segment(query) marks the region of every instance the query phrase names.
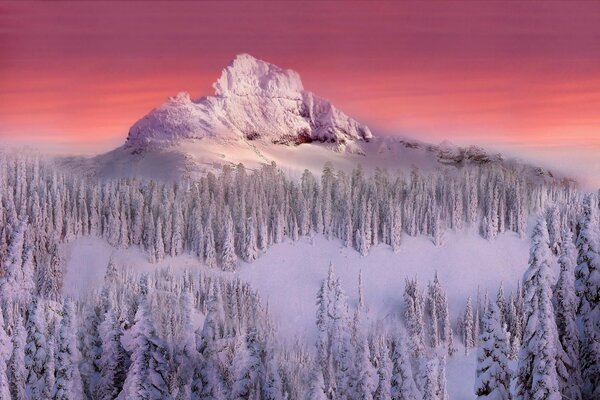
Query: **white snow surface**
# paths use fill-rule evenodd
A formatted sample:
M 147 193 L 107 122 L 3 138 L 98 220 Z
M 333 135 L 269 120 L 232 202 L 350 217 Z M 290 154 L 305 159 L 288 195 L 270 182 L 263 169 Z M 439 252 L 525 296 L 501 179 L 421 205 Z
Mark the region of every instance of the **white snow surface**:
M 132 126 L 125 146 L 129 151 L 140 152 L 152 148 L 166 147 L 182 139 L 198 139 L 217 136 L 221 139 L 240 139 L 259 140 L 272 143 L 295 144 L 313 141 L 331 142 L 343 147 L 356 140 L 367 140 L 373 136 L 368 127 L 354 120 L 333 106 L 330 102 L 304 90 L 300 77 L 295 71 L 286 70 L 246 54 L 240 54 L 223 70 L 221 77 L 214 83 L 215 95 L 192 100 L 188 93 L 180 93 L 152 111 Z
M 495 298 L 497 289 L 502 281 L 507 294 L 516 287 L 528 263 L 529 242 L 510 232 L 502 234 L 494 241 L 487 241 L 474 232 L 446 232 L 443 246 L 435 247 L 429 238 L 404 236 L 401 251 L 395 254 L 388 246 L 383 245 L 373 248 L 365 258 L 354 250 L 346 247 L 338 240 L 328 240 L 322 236 L 306 237 L 294 242 L 288 240 L 273 246 L 254 263 L 241 263 L 239 271 L 234 273 L 217 272 L 225 275 L 238 276 L 257 290 L 267 305 L 282 337 L 290 340 L 303 336 L 309 346 L 313 344 L 316 336 L 315 313 L 316 294 L 321 280 L 326 277 L 328 266 L 331 261 L 352 306 L 357 304 L 358 298 L 358 273 L 362 270 L 364 293 L 369 317 L 373 322 L 395 317 L 402 311 L 405 278 L 417 277 L 423 290 L 437 271 L 441 282 L 448 294 L 451 316 L 454 320 L 464 309 L 467 297 L 472 296 L 475 302 L 478 286 L 482 296 L 487 289 L 491 298 Z M 94 288 L 100 288 L 108 261 L 112 257 L 117 265 L 140 271 L 151 271 L 157 267 L 170 266 L 176 271 L 185 268 L 207 268 L 191 256 L 168 257 L 160 264 L 150 264 L 139 248 L 115 249 L 102 239 L 85 236 L 67 245 L 68 260 L 65 281 L 65 293 L 77 297 Z M 475 353 L 465 357 L 458 337 L 455 342 L 460 350 L 448 360 L 448 388 L 452 399 L 472 399 L 475 374 Z M 201 324 L 202 316 L 196 323 Z

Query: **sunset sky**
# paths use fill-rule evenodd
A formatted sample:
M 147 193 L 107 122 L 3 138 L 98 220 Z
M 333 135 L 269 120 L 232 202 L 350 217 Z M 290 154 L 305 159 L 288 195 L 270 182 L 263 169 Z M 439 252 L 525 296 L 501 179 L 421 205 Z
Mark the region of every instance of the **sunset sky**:
M 305 88 L 327 98 L 351 116 L 369 125 L 375 134 L 398 134 L 436 143 L 446 139 L 459 144 L 478 144 L 566 170 L 600 187 L 600 2 L 277 2 L 82 2 L 0 2 L 0 140 L 10 143 L 31 142 L 51 152 L 98 153 L 121 145 L 130 126 L 148 111 L 179 91 L 189 91 L 194 98 L 213 93 L 212 85 L 225 65 L 238 53 L 245 53 L 300 72 Z

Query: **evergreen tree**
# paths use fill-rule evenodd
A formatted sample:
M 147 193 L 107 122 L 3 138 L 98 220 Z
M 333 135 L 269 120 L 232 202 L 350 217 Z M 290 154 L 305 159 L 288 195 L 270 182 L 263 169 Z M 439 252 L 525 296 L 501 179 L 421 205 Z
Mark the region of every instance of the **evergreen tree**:
M 27 344 L 27 332 L 24 327 L 22 317 L 18 314 L 12 334 L 12 343 L 13 351 L 10 359 L 8 375 L 9 378 L 11 394 L 13 400 L 27 400 L 26 387 L 28 371 L 26 370 L 25 361 L 25 348 Z
M 74 307 L 72 301 L 66 299 L 63 309 L 63 316 L 61 321 L 57 345 L 55 377 L 56 377 L 53 393 L 53 399 L 58 400 L 65 400 L 78 399 L 82 397 L 82 393 L 81 381 L 77 364 L 78 358 L 74 326 Z
M 27 381 L 27 389 L 28 397 L 39 399 L 47 399 L 50 397 L 52 386 L 48 387 L 46 380 L 47 373 L 47 369 L 53 367 L 53 361 L 49 358 L 50 350 L 47 341 L 46 321 L 45 317 L 43 301 L 39 299 L 36 303 L 32 304 L 29 313 L 29 317 L 27 323 L 27 341 L 25 349 L 25 368 L 28 372 Z
M 589 195 L 584 198 L 582 215 L 579 224 L 579 233 L 576 244 L 578 251 L 577 266 L 575 272 L 575 288 L 579 301 L 577 312 L 577 319 L 579 328 L 580 348 L 580 364 L 583 381 L 582 394 L 584 400 L 600 398 L 600 246 L 599 242 L 597 208 L 595 197 Z
M 473 327 L 474 321 L 471 297 L 468 297 L 464 318 L 464 337 L 465 351 L 465 355 L 468 355 L 470 349 L 475 347 L 473 335 Z
M 12 353 L 13 349 L 13 345 L 10 339 L 5 330 L 4 325 L 4 321 L 3 314 L 4 313 L 0 312 L 0 399 L 11 399 L 11 394 L 9 389 L 8 372 L 8 363 Z
M 404 400 L 419 399 L 421 395 L 414 380 L 411 361 L 407 351 L 408 349 L 402 336 L 399 336 L 394 339 L 391 358 L 393 365 L 391 384 L 391 400 Z
M 109 309 L 105 315 L 104 321 L 100 324 L 99 329 L 102 345 L 102 354 L 99 361 L 100 369 L 100 376 L 97 388 L 97 398 L 100 400 L 106 400 L 115 399 L 121 391 L 126 378 L 128 362 L 128 356 L 121 343 L 122 331 L 113 309 Z
M 516 379 L 516 393 L 518 398 L 523 400 L 540 399 L 557 400 L 561 398 L 558 385 L 558 377 L 556 364 L 558 339 L 557 330 L 551 300 L 551 273 L 548 234 L 545 220 L 540 218 L 533 231 L 529 263 L 529 267 L 523 278 L 525 327 L 523 338 L 523 345 L 519 357 Z
M 576 315 L 578 300 L 575 294 L 574 269 L 577 252 L 574 245 L 571 231 L 566 227 L 562 235 L 559 260 L 560 270 L 559 278 L 554 291 L 554 298 L 558 336 L 564 352 L 561 362 L 565 366 L 564 370 L 559 371 L 561 392 L 563 397 L 574 400 L 580 400 L 582 380 L 579 365 L 579 334 L 576 323 Z
M 165 344 L 157 337 L 147 301 L 143 297 L 135 316 L 135 322 L 129 333 L 130 337 L 127 350 L 131 351 L 131 362 L 123 388 L 125 398 L 135 400 L 167 400 L 171 399 L 167 384 L 168 378 L 167 350 Z
M 496 303 L 491 302 L 484 316 L 477 357 L 477 366 L 475 388 L 475 394 L 481 399 L 508 400 L 511 398 L 510 389 L 511 375 L 508 358 L 508 342 L 506 334 L 504 330 L 501 326 L 500 317 L 500 312 Z

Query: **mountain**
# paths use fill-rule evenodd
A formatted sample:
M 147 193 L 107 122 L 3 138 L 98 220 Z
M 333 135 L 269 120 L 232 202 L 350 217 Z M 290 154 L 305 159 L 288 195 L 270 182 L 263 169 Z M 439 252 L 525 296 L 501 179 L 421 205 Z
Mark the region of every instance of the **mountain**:
M 498 154 L 491 154 L 478 147 L 459 147 L 446 142 L 439 145 L 432 145 L 415 140 L 397 137 L 375 137 L 367 126 L 348 116 L 328 101 L 304 89 L 299 74 L 292 70 L 284 69 L 246 54 L 240 54 L 228 65 L 214 84 L 215 94 L 194 100 L 188 93 L 179 93 L 151 111 L 131 127 L 124 145 L 108 153 L 86 160 L 75 158 L 62 160 L 70 168 L 76 167 L 94 175 L 114 177 L 135 177 L 171 180 L 182 177 L 193 177 L 212 169 L 220 169 L 223 165 L 243 163 L 249 168 L 255 168 L 265 163 L 276 162 L 281 169 L 292 174 L 300 173 L 305 169 L 320 171 L 326 162 L 331 162 L 336 168 L 351 169 L 360 164 L 367 168 L 386 168 L 391 170 L 416 167 L 421 169 L 446 168 L 468 164 L 511 163 Z M 552 174 L 544 169 L 526 166 L 536 177 L 552 178 Z

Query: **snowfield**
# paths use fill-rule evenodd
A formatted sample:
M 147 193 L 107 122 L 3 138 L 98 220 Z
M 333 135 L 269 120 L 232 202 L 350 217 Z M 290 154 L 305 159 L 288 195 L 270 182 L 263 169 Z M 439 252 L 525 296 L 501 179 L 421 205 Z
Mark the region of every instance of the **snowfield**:
M 493 299 L 501 281 L 507 294 L 514 289 L 527 267 L 529 242 L 510 232 L 502 234 L 494 241 L 485 240 L 474 232 L 446 232 L 443 246 L 435 247 L 429 238 L 404 236 L 401 251 L 395 254 L 388 246 L 379 245 L 363 258 L 356 250 L 344 247 L 338 239 L 328 240 L 320 235 L 274 245 L 256 261 L 250 264 L 242 262 L 238 272 L 230 273 L 211 270 L 226 275 L 237 275 L 258 290 L 263 300 L 268 303 L 271 314 L 278 325 L 281 337 L 291 340 L 302 337 L 310 347 L 316 339 L 315 312 L 316 295 L 320 283 L 326 276 L 329 263 L 333 264 L 352 305 L 358 302 L 358 275 L 361 269 L 366 302 L 371 322 L 393 318 L 402 311 L 403 301 L 402 295 L 406 278 L 417 277 L 422 287 L 438 272 L 439 279 L 448 293 L 451 316 L 453 320 L 464 310 L 466 299 L 470 295 L 475 300 L 479 286 L 482 297 L 487 289 Z M 64 293 L 76 297 L 100 286 L 110 257 L 120 266 L 143 272 L 170 265 L 174 270 L 188 268 L 207 268 L 188 254 L 173 258 L 168 257 L 160 263 L 151 264 L 139 248 L 115 249 L 102 239 L 85 236 L 66 245 L 68 259 Z M 473 387 L 476 358 L 475 349 L 467 357 L 459 340 L 454 340 L 459 352 L 448 359 L 448 389 L 452 400 L 474 399 Z M 465 375 L 473 377 L 465 380 Z

